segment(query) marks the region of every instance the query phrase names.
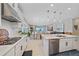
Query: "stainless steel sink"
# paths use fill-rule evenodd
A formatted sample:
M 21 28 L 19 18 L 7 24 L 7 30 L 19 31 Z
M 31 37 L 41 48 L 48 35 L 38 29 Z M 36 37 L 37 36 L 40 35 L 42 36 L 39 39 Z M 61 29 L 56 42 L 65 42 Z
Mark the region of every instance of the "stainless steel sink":
M 67 36 L 61 35 L 56 35 L 56 37 L 65 37 Z
M 7 41 L 2 44 L 0 44 L 1 45 L 10 45 L 16 43 L 19 39 L 20 41 L 21 37 L 15 37 L 11 38 L 7 39 L 9 40 L 5 40 Z

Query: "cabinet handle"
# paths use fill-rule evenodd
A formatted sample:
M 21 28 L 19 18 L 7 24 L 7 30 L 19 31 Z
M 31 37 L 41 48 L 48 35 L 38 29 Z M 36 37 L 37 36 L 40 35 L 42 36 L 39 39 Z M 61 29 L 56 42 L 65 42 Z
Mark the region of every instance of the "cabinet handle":
M 26 41 L 27 43 L 27 38 Z
M 21 45 L 21 49 L 22 51 L 22 47 Z
M 68 46 L 68 42 L 66 42 L 66 46 Z

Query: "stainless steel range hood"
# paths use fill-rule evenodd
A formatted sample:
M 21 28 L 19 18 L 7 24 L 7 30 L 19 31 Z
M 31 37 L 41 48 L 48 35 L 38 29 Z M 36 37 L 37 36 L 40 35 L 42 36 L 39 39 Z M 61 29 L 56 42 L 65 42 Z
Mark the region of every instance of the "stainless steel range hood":
M 2 19 L 12 22 L 21 22 L 12 16 L 2 16 Z
M 1 7 L 2 11 L 2 19 L 12 22 L 21 22 L 19 21 L 20 19 L 15 11 L 16 10 L 13 10 L 9 4 L 5 3 L 1 4 L 2 9 Z

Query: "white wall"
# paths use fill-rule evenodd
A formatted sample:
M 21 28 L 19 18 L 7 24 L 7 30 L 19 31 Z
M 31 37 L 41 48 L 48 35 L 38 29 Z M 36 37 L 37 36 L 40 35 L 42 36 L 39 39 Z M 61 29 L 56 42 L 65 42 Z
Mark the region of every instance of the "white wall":
M 0 28 L 3 28 L 8 30 L 9 34 L 10 37 L 17 36 L 17 33 L 16 35 L 18 28 L 18 24 L 16 23 L 12 23 L 8 21 L 2 19 L 1 22 L 1 27 Z
M 3 19 L 1 19 L 1 27 L 0 28 L 2 28 L 8 30 L 9 34 L 9 37 L 13 37 L 21 35 L 17 32 L 19 31 L 20 24 L 16 22 L 10 22 Z M 27 27 L 27 26 L 26 25 L 26 27 Z

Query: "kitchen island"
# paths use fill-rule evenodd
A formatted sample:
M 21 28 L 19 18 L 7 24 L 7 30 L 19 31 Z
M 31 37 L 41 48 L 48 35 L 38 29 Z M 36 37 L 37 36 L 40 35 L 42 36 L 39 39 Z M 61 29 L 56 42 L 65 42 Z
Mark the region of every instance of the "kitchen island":
M 6 45 L 0 45 L 0 56 L 21 56 L 26 48 L 27 42 L 26 44 L 27 40 L 27 36 L 21 36 L 21 39 L 20 39 L 16 42 L 14 44 Z
M 44 56 L 47 56 L 51 54 L 56 54 L 57 53 L 66 51 L 75 49 L 79 50 L 78 46 L 79 46 L 78 42 L 79 44 L 79 36 L 72 35 L 62 34 L 43 34 L 42 37 L 43 42 L 43 46 Z

